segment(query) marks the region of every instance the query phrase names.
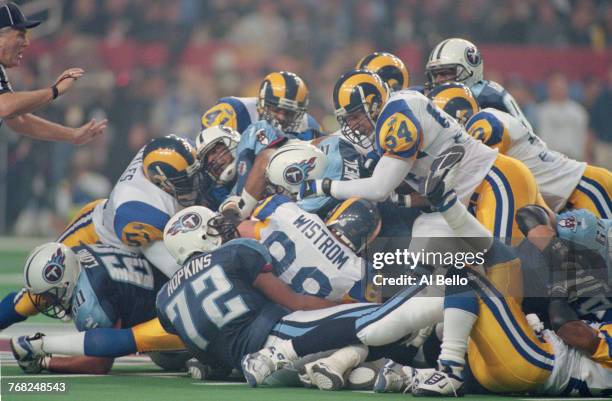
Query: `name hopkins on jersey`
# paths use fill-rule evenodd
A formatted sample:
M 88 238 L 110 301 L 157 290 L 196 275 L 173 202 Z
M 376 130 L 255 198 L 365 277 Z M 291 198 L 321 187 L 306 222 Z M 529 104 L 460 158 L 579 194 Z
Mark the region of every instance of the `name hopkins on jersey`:
M 210 266 L 211 262 L 212 254 L 207 254 L 202 257 L 197 257 L 193 259 L 182 268 L 178 270 L 172 278 L 168 283 L 167 288 L 167 295 L 170 296 L 180 285 L 183 279 L 187 279 L 196 274 L 200 272 L 206 268 Z
M 318 245 L 318 249 L 323 256 L 338 269 L 342 268 L 349 258 L 337 242 L 320 224 L 304 215 L 300 214 L 292 223 L 295 227 L 299 229 L 302 234 L 315 245 Z

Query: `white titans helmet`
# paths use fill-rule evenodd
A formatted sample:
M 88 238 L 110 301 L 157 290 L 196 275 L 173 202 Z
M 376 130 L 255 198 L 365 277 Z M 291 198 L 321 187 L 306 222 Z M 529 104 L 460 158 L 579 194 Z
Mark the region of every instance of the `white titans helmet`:
M 51 242 L 41 245 L 32 251 L 25 262 L 24 273 L 25 286 L 36 308 L 42 313 L 55 318 L 63 318 L 70 314 L 72 296 L 80 271 L 80 266 L 77 256 L 70 248 L 60 243 Z
M 238 236 L 235 226 L 221 215 L 203 206 L 191 206 L 180 211 L 171 218 L 166 225 L 164 231 L 164 243 L 171 255 L 176 259 L 178 263 L 182 264 L 193 254 L 197 252 L 211 252 L 223 243 Z
M 230 127 L 219 125 L 202 130 L 196 139 L 196 149 L 199 161 L 210 178 L 216 183 L 220 185 L 225 185 L 230 183 L 234 180 L 236 172 L 236 149 L 241 137 L 239 133 Z M 209 154 L 215 158 L 209 161 Z
M 280 147 L 271 157 L 266 170 L 266 177 L 270 185 L 274 188 L 274 192 L 280 192 L 288 194 L 294 197 L 298 194 L 303 181 L 311 179 L 318 179 L 322 178 L 327 166 L 327 159 L 326 154 L 315 146 L 303 141 L 292 141 Z
M 435 76 L 440 72 L 445 70 L 454 69 L 454 78 L 446 80 L 446 82 L 453 81 L 463 83 L 469 87 L 483 79 L 483 60 L 477 47 L 471 42 L 464 39 L 456 38 L 451 38 L 443 41 L 436 46 L 432 51 L 426 65 L 426 71 L 429 82 L 434 86 L 443 82 L 435 83 Z

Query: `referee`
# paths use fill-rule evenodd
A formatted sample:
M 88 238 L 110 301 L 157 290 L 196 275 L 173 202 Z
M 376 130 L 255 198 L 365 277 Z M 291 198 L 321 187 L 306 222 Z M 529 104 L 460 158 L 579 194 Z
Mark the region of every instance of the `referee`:
M 61 125 L 36 116 L 31 113 L 46 105 L 70 89 L 76 80 L 84 74 L 84 70 L 77 68 L 71 68 L 63 72 L 51 87 L 30 91 L 14 92 L 9 81 L 6 70 L 19 65 L 24 51 L 29 45 L 28 29 L 38 26 L 42 21 L 26 19 L 17 5 L 13 3 L 0 4 L 0 125 L 4 120 L 15 132 L 38 139 L 65 142 L 76 144 L 85 144 L 104 132 L 107 124 L 106 120 L 98 122 L 94 119 L 79 127 L 73 128 Z

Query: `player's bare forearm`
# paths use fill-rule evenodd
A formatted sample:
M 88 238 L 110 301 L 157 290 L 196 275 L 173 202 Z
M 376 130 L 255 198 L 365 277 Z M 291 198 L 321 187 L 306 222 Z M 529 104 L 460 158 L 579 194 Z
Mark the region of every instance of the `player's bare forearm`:
M 59 373 L 71 373 L 94 374 L 107 374 L 111 369 L 114 362 L 113 358 L 94 357 L 84 356 L 77 356 L 73 357 L 54 357 L 50 358 L 47 368 L 50 372 Z
M 271 273 L 260 273 L 252 285 L 259 290 L 268 298 L 274 302 L 291 310 L 306 310 L 319 309 L 337 305 L 337 303 L 324 299 L 308 295 L 297 294 L 294 290 Z
M 556 330 L 557 335 L 567 344 L 576 348 L 590 355 L 594 354 L 601 340 L 598 336 L 597 331 L 579 319 L 575 321 L 571 321 L 565 324 Z
M 67 127 L 50 121 L 32 114 L 25 114 L 17 117 L 5 120 L 8 125 L 16 132 L 34 138 L 44 140 L 54 141 L 71 142 L 73 138 L 73 128 Z
M 277 149 L 266 149 L 258 154 L 245 184 L 244 190 L 253 196 L 254 199 L 260 200 L 263 198 L 266 187 L 266 181 L 265 176 L 268 163 L 271 157 Z
M 12 118 L 32 112 L 49 103 L 53 98 L 53 93 L 50 87 L 40 90 L 17 92 L 8 92 L 0 95 L 0 118 Z

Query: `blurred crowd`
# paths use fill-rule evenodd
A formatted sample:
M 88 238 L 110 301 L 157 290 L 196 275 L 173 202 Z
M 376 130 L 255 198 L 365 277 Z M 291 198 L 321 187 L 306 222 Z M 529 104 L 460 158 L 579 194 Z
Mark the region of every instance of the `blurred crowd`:
M 612 2 L 602 0 L 240 0 L 62 0 L 61 23 L 55 31 L 42 37 L 34 37 L 21 66 L 7 71 L 16 90 L 51 86 L 53 77 L 68 67 L 83 67 L 87 72 L 75 89 L 41 112 L 53 120 L 75 126 L 92 117 L 109 118 L 109 134 L 84 147 L 39 142 L 12 135 L 4 125 L 0 134 L 0 168 L 6 171 L 5 186 L 5 232 L 26 235 L 52 235 L 62 228 L 75 210 L 90 200 L 106 196 L 134 153 L 153 137 L 174 133 L 193 138 L 198 133 L 200 115 L 221 96 L 255 96 L 262 76 L 273 70 L 290 70 L 302 75 L 310 89 L 310 111 L 329 132 L 336 129 L 330 93 L 337 78 L 365 55 L 376 50 L 392 51 L 412 45 L 422 50 L 416 59 L 404 60 L 413 73 L 412 84 L 424 83 L 423 66 L 430 49 L 444 37 L 461 36 L 478 44 L 533 45 L 555 48 L 588 47 L 594 52 L 605 52 L 612 48 Z M 550 146 L 580 160 L 610 163 L 612 106 L 612 66 L 607 75 L 570 80 L 561 73 L 551 74 L 546 81 L 533 82 L 523 76 L 488 70 L 485 57 L 485 77 L 500 82 L 512 93 L 537 131 Z

